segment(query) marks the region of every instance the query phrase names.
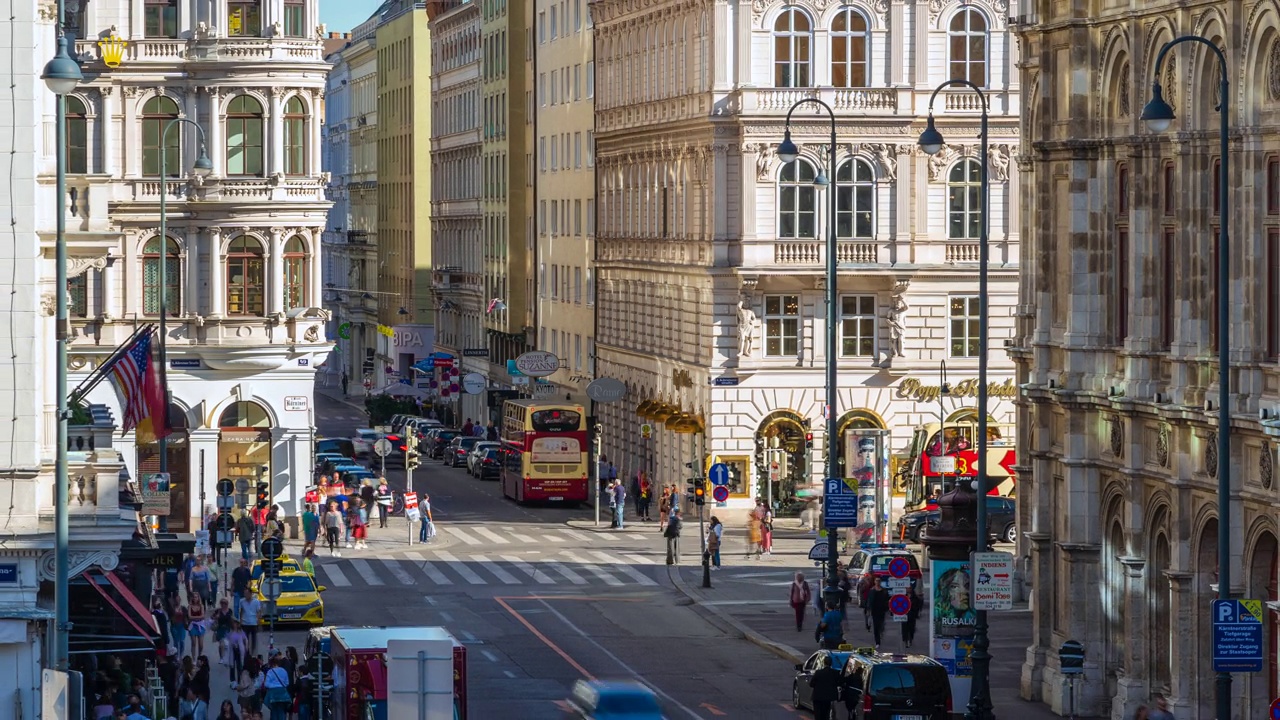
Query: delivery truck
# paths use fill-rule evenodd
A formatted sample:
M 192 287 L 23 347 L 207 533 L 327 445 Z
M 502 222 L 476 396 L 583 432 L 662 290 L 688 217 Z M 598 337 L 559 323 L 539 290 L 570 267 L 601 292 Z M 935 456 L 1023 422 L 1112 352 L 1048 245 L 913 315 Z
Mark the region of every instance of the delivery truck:
M 442 627 L 337 627 L 330 632 L 329 651 L 333 665 L 332 718 L 340 720 L 467 720 L 467 648 Z

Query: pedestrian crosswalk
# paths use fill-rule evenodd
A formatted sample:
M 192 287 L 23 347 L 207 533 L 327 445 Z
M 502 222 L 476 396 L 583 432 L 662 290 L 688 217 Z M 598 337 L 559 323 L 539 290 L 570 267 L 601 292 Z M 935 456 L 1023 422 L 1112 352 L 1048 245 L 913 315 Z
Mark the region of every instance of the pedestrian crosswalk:
M 658 566 L 656 560 L 634 553 L 618 554 L 597 550 L 549 549 L 533 554 L 501 548 L 482 551 L 454 547 L 455 553 L 445 549 L 398 552 L 396 557 L 343 558 L 319 557 L 317 564 L 318 583 L 330 587 L 487 586 L 572 586 L 603 585 L 611 587 L 634 586 L 653 587 L 659 584 L 652 574 Z
M 548 544 L 564 544 L 570 540 L 589 543 L 602 539 L 641 542 L 655 542 L 661 539 L 656 533 L 617 531 L 590 534 L 566 528 L 546 529 L 528 528 L 518 532 L 505 528 L 468 525 L 437 524 L 437 531 L 446 535 L 466 546 L 475 547 L 498 545 L 516 547 L 536 547 Z

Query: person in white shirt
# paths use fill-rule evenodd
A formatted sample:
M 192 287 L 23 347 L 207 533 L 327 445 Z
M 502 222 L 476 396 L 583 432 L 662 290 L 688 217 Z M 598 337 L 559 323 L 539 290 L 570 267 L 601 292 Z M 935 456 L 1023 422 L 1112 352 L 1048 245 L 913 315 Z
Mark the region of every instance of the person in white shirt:
M 256 645 L 258 634 L 258 627 L 261 603 L 253 592 L 246 588 L 244 596 L 239 600 L 240 621 L 247 637 L 250 654 L 256 653 Z

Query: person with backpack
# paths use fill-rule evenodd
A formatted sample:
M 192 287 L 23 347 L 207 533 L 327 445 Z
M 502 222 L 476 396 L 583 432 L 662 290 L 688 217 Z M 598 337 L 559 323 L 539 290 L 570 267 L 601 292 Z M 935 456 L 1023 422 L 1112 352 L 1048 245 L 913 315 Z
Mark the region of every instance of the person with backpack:
M 790 590 L 790 604 L 794 612 L 797 632 L 803 631 L 803 623 L 808 605 L 811 600 L 811 591 L 803 573 L 796 572 Z

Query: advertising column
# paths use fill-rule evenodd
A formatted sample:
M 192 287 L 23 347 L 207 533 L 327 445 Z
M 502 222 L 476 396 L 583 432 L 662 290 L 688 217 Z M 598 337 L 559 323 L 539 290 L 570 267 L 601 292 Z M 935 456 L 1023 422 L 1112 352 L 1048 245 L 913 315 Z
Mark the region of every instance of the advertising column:
M 968 560 L 952 560 L 932 559 L 930 564 L 932 581 L 930 640 L 932 648 L 932 656 L 946 668 L 951 680 L 952 695 L 958 706 L 969 697 L 972 672 L 971 655 L 976 613 L 971 604 L 971 570 Z
M 845 448 L 846 484 L 856 487 L 858 498 L 858 524 L 855 530 L 856 542 L 887 542 L 889 526 L 890 490 L 888 432 L 880 429 L 850 429 L 845 432 Z

